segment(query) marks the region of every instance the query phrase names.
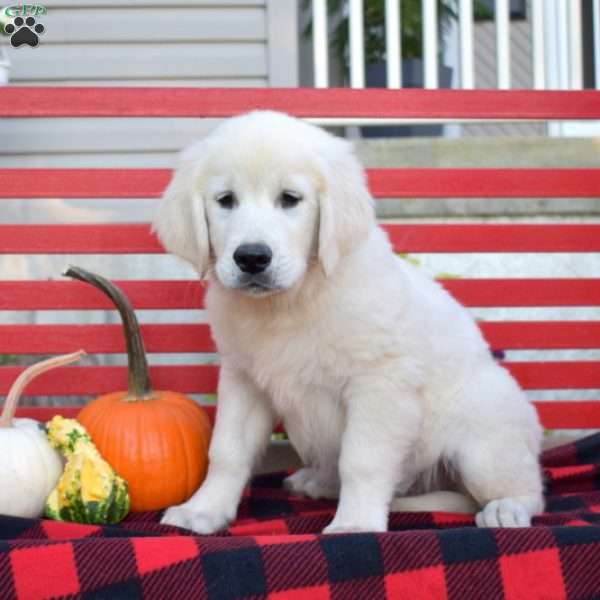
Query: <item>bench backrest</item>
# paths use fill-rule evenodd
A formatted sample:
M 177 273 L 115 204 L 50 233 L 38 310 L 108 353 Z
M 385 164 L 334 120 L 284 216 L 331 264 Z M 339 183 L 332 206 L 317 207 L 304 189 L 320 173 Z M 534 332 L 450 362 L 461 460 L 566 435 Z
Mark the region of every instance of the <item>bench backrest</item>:
M 342 124 L 369 119 L 499 120 L 600 119 L 600 94 L 596 92 L 570 92 L 480 91 L 257 89 L 57 88 L 0 88 L 0 117 L 226 117 L 249 110 L 269 108 L 316 120 L 326 118 Z M 600 196 L 600 169 L 370 169 L 369 182 L 375 198 L 505 198 L 508 203 L 524 198 L 587 198 L 592 202 Z M 385 223 L 397 253 L 527 253 L 600 253 L 600 223 L 416 223 Z M 510 350 L 600 350 L 600 320 L 572 321 L 481 321 L 481 327 L 492 348 L 508 351 L 506 365 L 526 390 L 586 390 L 600 390 L 600 360 L 510 360 Z M 150 198 L 160 196 L 171 175 L 166 169 L 0 169 L 0 198 L 19 198 L 28 203 L 41 198 Z M 63 224 L 52 225 L 0 224 L 0 254 L 148 254 L 164 252 L 145 224 Z M 444 280 L 443 285 L 468 307 L 600 307 L 600 278 L 460 278 Z M 89 353 L 124 353 L 124 343 L 119 325 L 37 325 L 0 325 L 0 354 L 20 355 L 65 353 L 81 347 Z M 60 311 L 110 309 L 102 294 L 82 283 L 61 280 L 58 273 L 48 273 L 49 280 L 23 281 L 0 281 L 0 310 L 21 311 L 43 310 Z M 94 395 L 125 388 L 127 380 L 124 366 L 74 366 L 50 372 L 31 384 L 28 394 L 57 396 Z M 119 281 L 137 309 L 197 310 L 203 303 L 204 283 L 197 281 Z M 148 353 L 196 353 L 215 352 L 207 324 L 178 323 L 144 325 L 143 332 Z M 156 365 L 152 370 L 155 388 L 193 393 L 215 393 L 218 365 Z M 551 428 L 600 428 L 600 400 L 536 401 L 544 424 Z M 5 394 L 22 367 L 0 365 L 0 395 Z M 20 410 L 22 414 L 45 418 L 57 412 L 57 407 Z

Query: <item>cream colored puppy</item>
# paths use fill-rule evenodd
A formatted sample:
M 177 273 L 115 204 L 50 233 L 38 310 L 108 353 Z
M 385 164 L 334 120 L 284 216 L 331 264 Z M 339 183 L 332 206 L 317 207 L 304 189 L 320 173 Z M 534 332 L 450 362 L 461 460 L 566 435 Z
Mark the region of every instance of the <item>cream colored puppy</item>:
M 204 484 L 187 503 L 167 509 L 162 522 L 207 534 L 224 528 L 235 516 L 241 494 L 276 422 L 281 419 L 305 466 L 285 482 L 291 491 L 313 497 L 340 497 L 335 517 L 325 532 L 386 531 L 390 507 L 411 510 L 478 510 L 477 525 L 487 527 L 527 526 L 543 508 L 541 476 L 538 461 L 542 432 L 535 412 L 507 371 L 496 363 L 471 316 L 435 282 L 394 255 L 385 233 L 377 225 L 363 170 L 347 142 L 292 117 L 272 112 L 255 112 L 225 121 L 213 133 L 185 152 L 158 210 L 154 226 L 165 248 L 191 262 L 201 276 L 208 274 L 207 311 L 221 358 L 217 419 L 210 449 L 210 468 Z

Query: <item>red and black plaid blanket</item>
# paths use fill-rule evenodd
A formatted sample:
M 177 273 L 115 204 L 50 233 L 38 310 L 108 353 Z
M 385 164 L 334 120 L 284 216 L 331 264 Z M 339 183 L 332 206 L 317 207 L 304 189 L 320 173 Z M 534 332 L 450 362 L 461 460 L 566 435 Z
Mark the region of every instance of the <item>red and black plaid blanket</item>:
M 406 598 L 410 600 L 451 598 L 458 599 L 600 599 L 600 434 L 546 453 L 542 459 L 547 479 L 547 511 L 528 529 L 477 529 L 469 516 L 437 513 L 392 513 L 388 534 L 318 535 L 334 514 L 335 503 L 291 497 L 280 487 L 284 473 L 258 477 L 247 490 L 236 521 L 224 535 L 196 536 L 186 531 L 159 525 L 159 513 L 132 514 L 121 526 L 101 527 L 5 517 L 0 517 L 0 599 L 72 597 L 89 599 L 130 600 L 143 597 L 170 600 L 258 598 L 297 600 Z

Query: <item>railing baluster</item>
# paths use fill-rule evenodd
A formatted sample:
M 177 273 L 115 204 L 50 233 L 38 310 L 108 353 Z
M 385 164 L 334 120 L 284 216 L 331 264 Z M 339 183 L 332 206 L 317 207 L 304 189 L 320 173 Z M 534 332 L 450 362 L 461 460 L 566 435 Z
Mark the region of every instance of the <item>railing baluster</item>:
M 496 38 L 497 76 L 498 89 L 510 89 L 510 21 L 509 0 L 496 0 L 495 10 Z
M 400 20 L 400 0 L 386 0 L 385 7 L 386 50 L 387 68 L 387 88 L 399 89 L 402 85 L 401 59 L 402 60 Z
M 533 88 L 542 90 L 546 88 L 546 74 L 544 17 L 543 12 L 543 0 L 532 0 L 531 8 L 532 8 L 531 20 L 532 36 L 532 51 L 533 73 Z
M 326 0 L 313 0 L 312 5 L 313 33 L 313 53 L 314 75 L 314 85 L 318 88 L 327 88 L 329 83 L 328 64 L 328 43 L 327 20 L 327 11 Z
M 439 87 L 438 80 L 438 38 L 437 15 L 437 0 L 422 0 L 423 40 L 424 72 L 424 87 L 428 89 L 435 89 Z
M 474 64 L 473 41 L 473 0 L 460 0 L 459 9 L 460 58 L 460 65 L 461 87 L 464 89 L 474 89 Z
M 569 52 L 567 40 L 568 34 L 567 24 L 568 22 L 568 7 L 566 2 L 559 0 L 553 0 L 553 5 L 550 12 L 553 25 L 554 45 L 553 68 L 555 81 L 552 87 L 556 89 L 564 90 L 568 90 L 569 86 Z M 561 123 L 550 123 L 548 127 L 556 127 L 560 129 L 562 127 Z
M 350 60 L 350 84 L 352 88 L 365 88 L 365 82 L 364 40 L 364 11 L 363 0 L 350 0 L 349 7 L 350 12 L 349 17 Z
M 578 90 L 583 88 L 582 40 L 582 24 L 581 3 L 577 1 L 572 1 L 568 3 L 568 36 L 569 58 L 569 89 Z
M 600 90 L 600 0 L 593 0 L 593 23 L 594 57 L 595 79 L 595 88 Z

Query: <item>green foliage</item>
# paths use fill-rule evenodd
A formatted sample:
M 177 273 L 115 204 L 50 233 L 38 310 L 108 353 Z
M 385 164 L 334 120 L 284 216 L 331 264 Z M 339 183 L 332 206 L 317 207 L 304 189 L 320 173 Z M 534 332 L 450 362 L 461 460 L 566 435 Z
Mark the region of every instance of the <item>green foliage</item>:
M 372 64 L 385 58 L 385 0 L 366 0 L 365 4 L 364 27 L 366 64 Z M 421 0 L 401 0 L 400 6 L 401 20 L 402 55 L 405 58 L 417 58 L 422 56 L 422 21 Z M 347 17 L 341 20 L 335 31 L 334 46 L 340 59 L 348 54 L 346 50 L 349 44 L 348 21 Z M 444 32 L 457 15 L 454 8 L 454 1 L 437 0 L 440 34 Z M 334 0 L 335 3 L 342 5 L 344 0 Z
M 367 64 L 373 64 L 385 58 L 385 0 L 364 0 L 364 22 L 365 60 Z M 423 29 L 422 20 L 422 0 L 400 0 L 400 12 L 402 47 L 402 58 L 418 58 L 422 56 Z M 347 0 L 328 0 L 328 11 L 330 19 L 335 23 L 331 45 L 340 63 L 344 65 L 347 71 L 348 63 L 349 33 L 349 20 L 346 14 Z M 440 39 L 450 26 L 453 20 L 458 18 L 457 0 L 438 0 L 438 19 Z M 474 7 L 475 19 L 489 18 L 491 14 L 488 8 L 480 2 L 476 1 Z M 309 23 L 303 34 L 311 35 L 312 23 Z M 312 0 L 304 0 L 305 9 L 310 6 Z

